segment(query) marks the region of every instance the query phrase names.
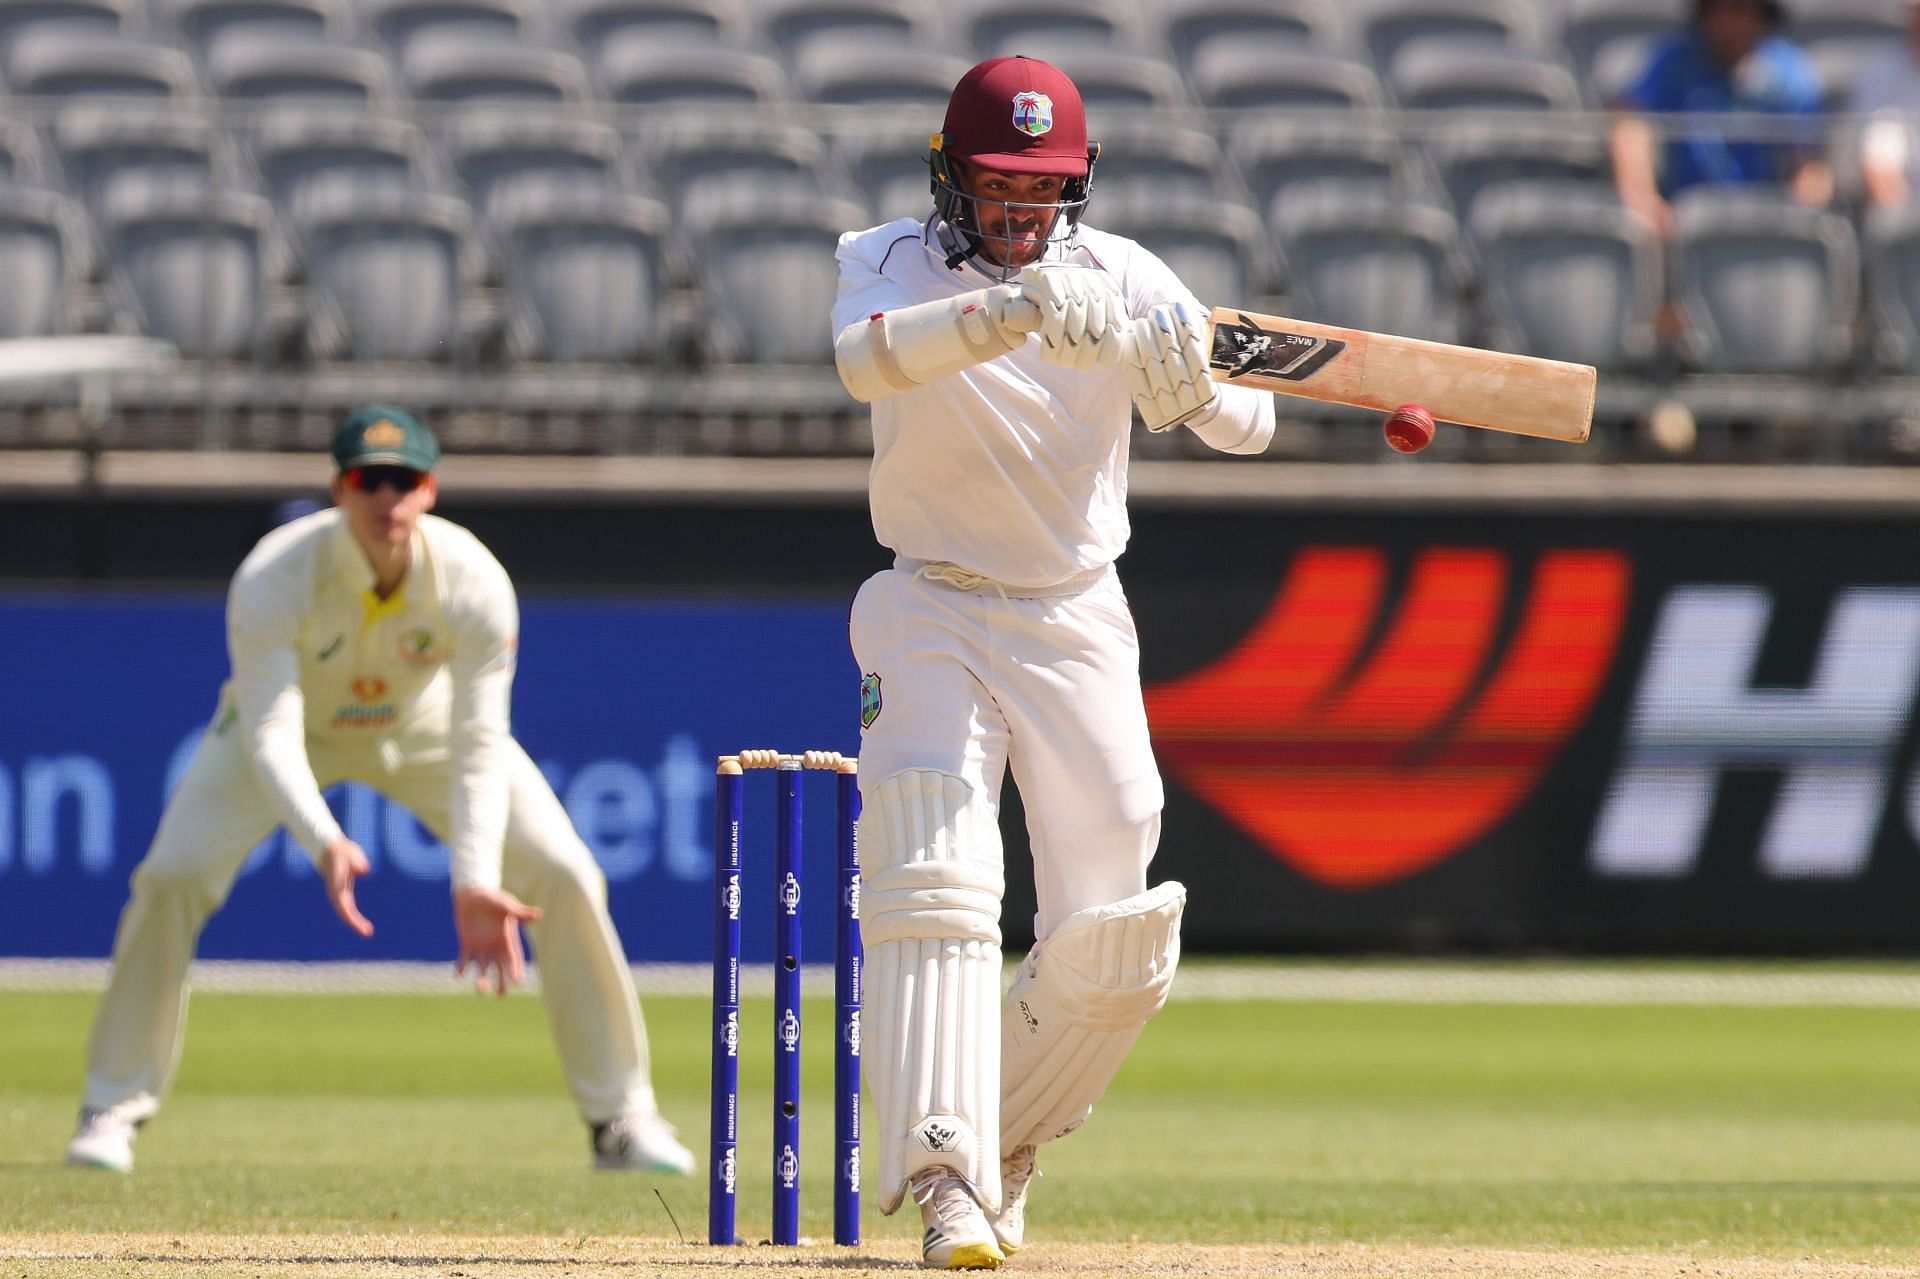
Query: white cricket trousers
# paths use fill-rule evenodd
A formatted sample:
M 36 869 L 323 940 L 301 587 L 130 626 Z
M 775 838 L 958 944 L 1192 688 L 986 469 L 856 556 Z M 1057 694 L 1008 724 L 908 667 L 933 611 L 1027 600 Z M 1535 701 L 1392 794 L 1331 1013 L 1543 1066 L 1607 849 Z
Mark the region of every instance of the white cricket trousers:
M 184 1037 L 189 969 L 203 923 L 225 900 L 248 853 L 279 825 L 235 730 L 205 732 L 186 774 L 168 803 L 147 855 L 133 874 L 131 896 L 118 925 L 110 983 L 101 1001 L 90 1040 L 84 1104 L 91 1108 L 123 1107 L 131 1119 L 154 1113 L 172 1080 Z M 544 912 L 542 920 L 526 925 L 538 962 L 543 995 L 563 1071 L 583 1118 L 591 1124 L 656 1111 L 644 1026 L 622 946 L 607 912 L 604 877 L 544 778 L 516 742 L 508 764 L 509 814 L 503 850 L 503 887 Z M 309 757 L 322 788 L 342 780 L 362 781 L 405 807 L 445 840 L 451 777 L 445 760 L 404 765 L 390 774 L 369 752 L 312 742 Z M 376 880 L 365 911 L 379 923 Z M 315 908 L 330 911 L 316 882 Z
M 1085 581 L 1040 592 L 991 584 L 964 590 L 920 574 L 905 560 L 865 582 L 850 609 L 850 639 L 861 673 L 880 676 L 880 713 L 864 731 L 859 765 L 863 784 L 876 783 L 904 769 L 934 769 L 962 777 L 986 796 L 998 816 L 1003 778 L 1010 765 L 1025 808 L 1036 877 L 1035 937 L 1045 939 L 1068 915 L 1140 894 L 1159 838 L 1163 790 L 1151 747 L 1140 682 L 1138 636 L 1116 572 L 1109 568 Z

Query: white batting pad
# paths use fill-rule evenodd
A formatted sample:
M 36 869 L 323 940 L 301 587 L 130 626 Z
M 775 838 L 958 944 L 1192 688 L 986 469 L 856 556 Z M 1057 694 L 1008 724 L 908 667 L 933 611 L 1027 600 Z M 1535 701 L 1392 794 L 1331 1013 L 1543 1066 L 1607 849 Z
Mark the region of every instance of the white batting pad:
M 1000 1189 L 998 1132 L 1001 938 L 999 920 L 1004 884 L 1002 849 L 995 815 L 983 796 L 958 776 L 931 770 L 906 770 L 865 786 L 859 836 L 862 865 L 862 936 L 865 953 L 862 1021 L 864 1074 L 872 1104 L 865 1126 L 868 1167 L 876 1167 L 881 1212 L 891 1215 L 903 1200 L 908 1178 L 927 1166 L 948 1165 L 965 1178 L 988 1212 L 997 1211 Z
M 1181 883 L 1169 882 L 1130 898 L 1070 915 L 1053 934 L 1036 945 L 1022 966 L 1004 1004 L 1001 1076 L 1008 1083 L 1001 1100 L 1001 1147 L 1009 1151 L 1059 1138 L 1082 1124 L 1115 1076 L 1148 1020 L 1163 1006 L 1179 959 L 1179 925 L 1187 894 Z

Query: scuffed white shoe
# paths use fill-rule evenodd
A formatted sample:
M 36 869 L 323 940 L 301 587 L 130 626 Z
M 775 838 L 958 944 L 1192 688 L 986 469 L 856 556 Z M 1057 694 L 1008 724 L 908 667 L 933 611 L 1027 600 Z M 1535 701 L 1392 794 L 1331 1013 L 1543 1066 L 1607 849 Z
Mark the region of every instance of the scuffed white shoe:
M 1038 1175 L 1036 1163 L 1036 1147 L 1025 1144 L 1004 1157 L 1001 1164 L 1002 1188 L 1002 1210 L 990 1220 L 993 1234 L 1005 1255 L 1011 1256 L 1020 1250 L 1024 1241 L 1024 1213 L 1029 1186 L 1033 1178 Z
M 132 1145 L 139 1125 L 114 1109 L 101 1110 L 82 1108 L 77 1131 L 67 1146 L 66 1161 L 71 1165 L 89 1167 L 125 1174 L 132 1172 L 134 1161 Z
M 938 1165 L 915 1174 L 908 1183 L 915 1202 L 920 1206 L 925 1227 L 923 1239 L 923 1265 L 933 1268 L 956 1269 L 995 1269 L 1006 1259 L 984 1212 L 957 1171 Z
M 610 1122 L 591 1126 L 594 1163 L 596 1169 L 622 1171 L 633 1170 L 682 1175 L 692 1174 L 696 1165 L 694 1154 L 680 1142 L 674 1127 L 657 1115 L 630 1114 Z

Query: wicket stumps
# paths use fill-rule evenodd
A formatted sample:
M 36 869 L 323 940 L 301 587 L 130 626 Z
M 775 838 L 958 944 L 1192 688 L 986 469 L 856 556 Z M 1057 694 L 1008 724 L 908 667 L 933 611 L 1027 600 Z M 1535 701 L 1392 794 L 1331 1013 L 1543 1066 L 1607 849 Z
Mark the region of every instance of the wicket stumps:
M 856 760 L 820 750 L 794 756 L 772 751 L 744 751 L 720 758 L 716 767 L 712 1067 L 710 1162 L 709 1243 L 735 1245 L 739 1087 L 739 1008 L 741 984 L 742 823 L 745 770 L 768 769 L 775 771 L 775 945 L 773 1207 L 772 1243 L 791 1246 L 799 1242 L 799 1163 L 801 979 L 802 777 L 806 769 L 836 773 L 836 843 L 835 998 L 836 1006 L 834 1239 L 845 1246 L 859 1243 L 860 1052 L 861 948 L 859 925 L 859 876 L 856 829 L 860 806 Z

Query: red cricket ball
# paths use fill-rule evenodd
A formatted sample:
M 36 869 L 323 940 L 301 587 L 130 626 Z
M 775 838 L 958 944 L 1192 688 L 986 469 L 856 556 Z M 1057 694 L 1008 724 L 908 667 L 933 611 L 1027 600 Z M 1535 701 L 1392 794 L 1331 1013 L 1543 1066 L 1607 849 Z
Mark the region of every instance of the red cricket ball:
M 1399 406 L 1386 420 L 1383 429 L 1388 444 L 1398 452 L 1411 454 L 1422 450 L 1432 442 L 1435 432 L 1435 423 L 1430 411 L 1416 403 Z

